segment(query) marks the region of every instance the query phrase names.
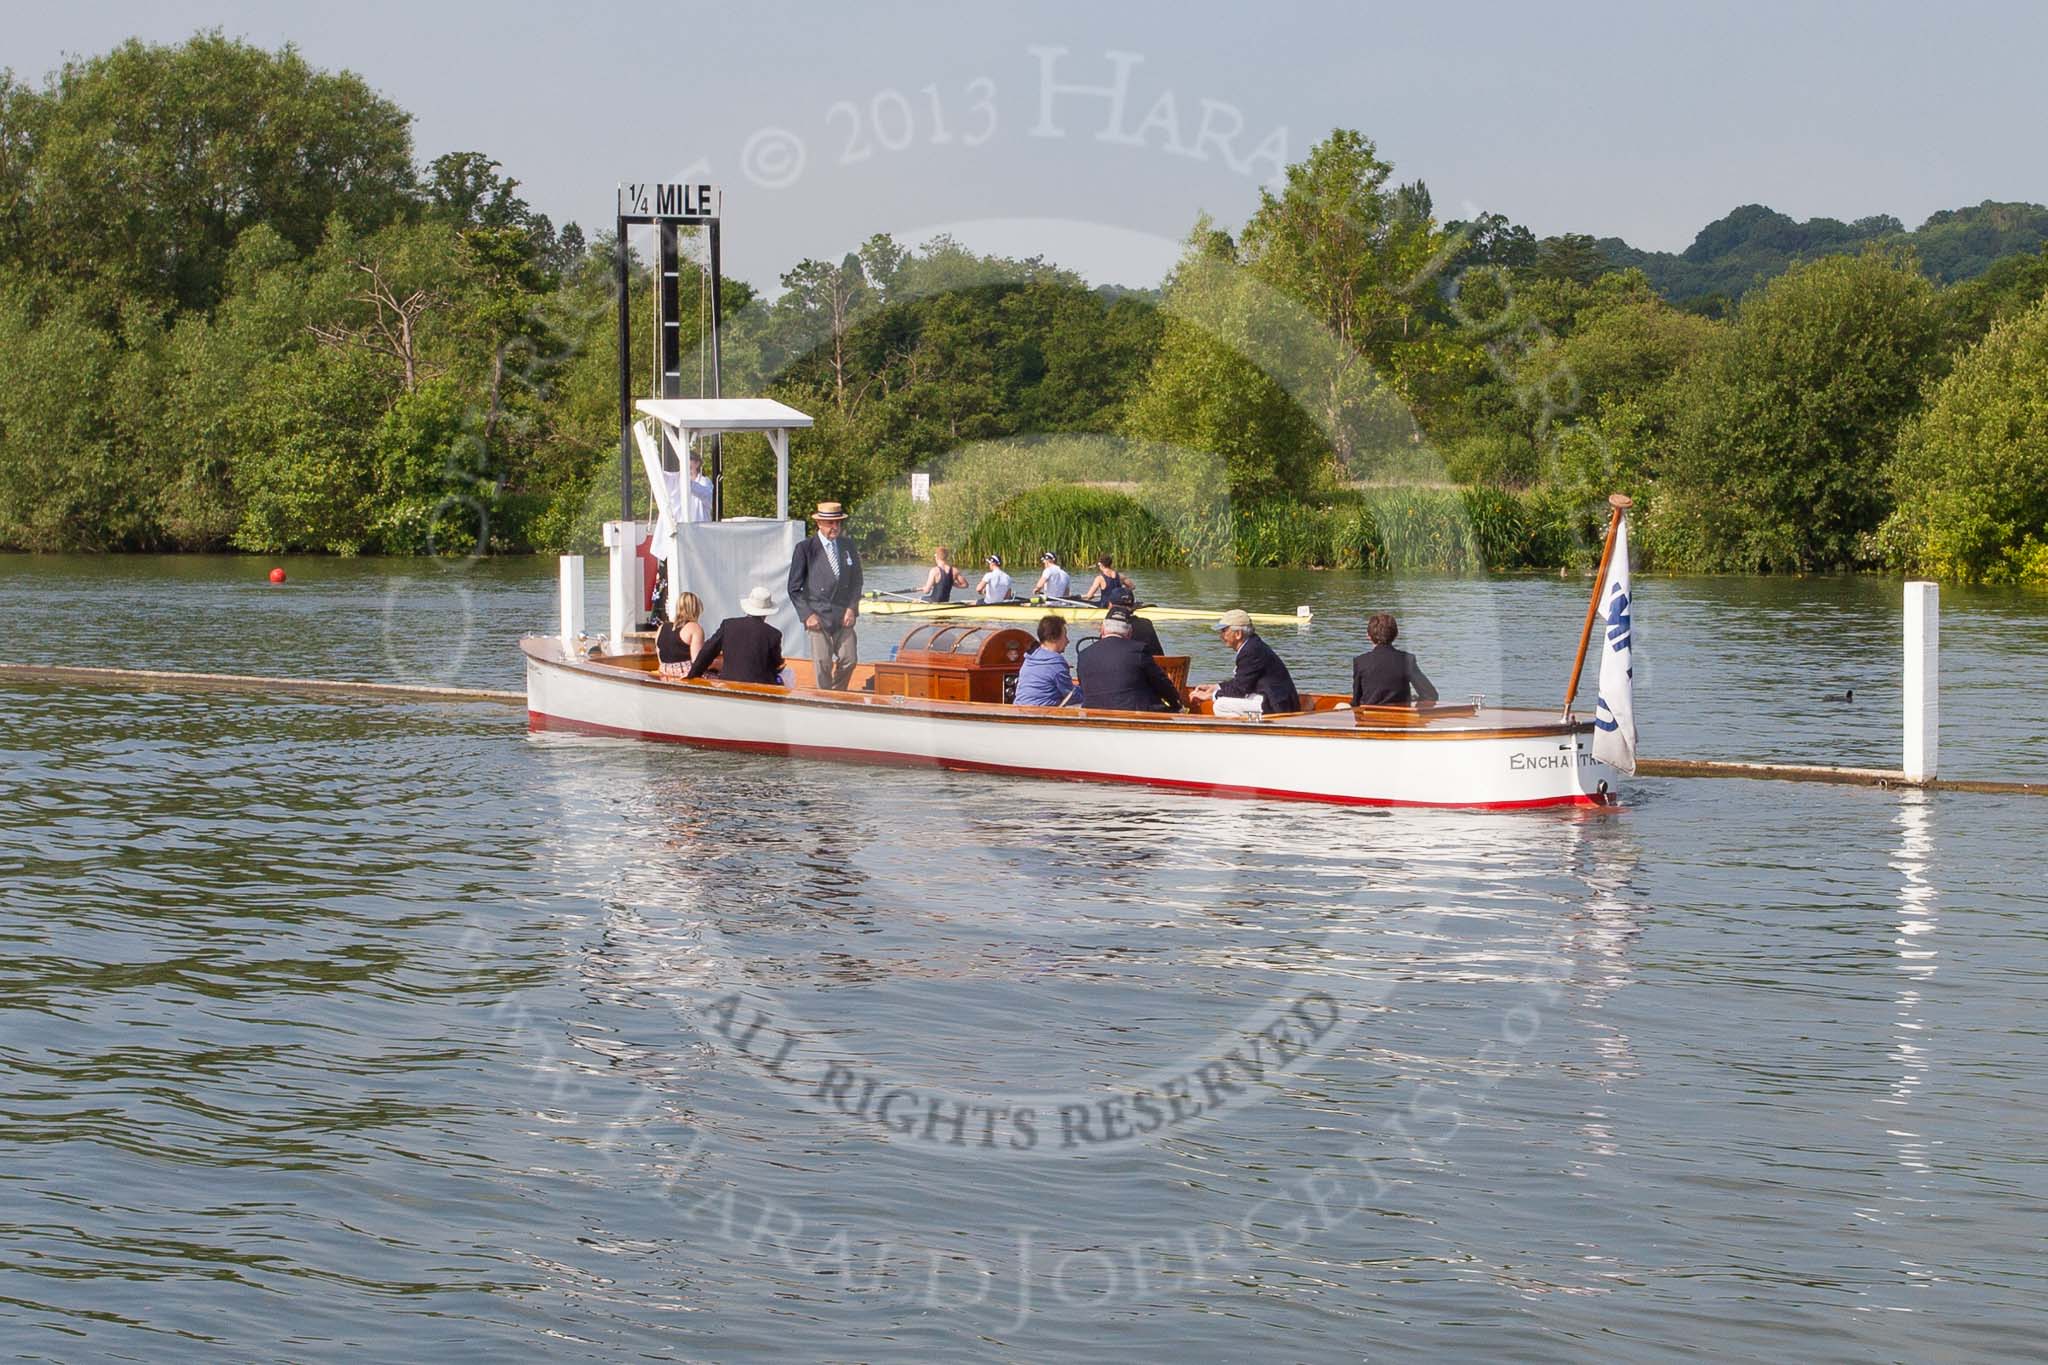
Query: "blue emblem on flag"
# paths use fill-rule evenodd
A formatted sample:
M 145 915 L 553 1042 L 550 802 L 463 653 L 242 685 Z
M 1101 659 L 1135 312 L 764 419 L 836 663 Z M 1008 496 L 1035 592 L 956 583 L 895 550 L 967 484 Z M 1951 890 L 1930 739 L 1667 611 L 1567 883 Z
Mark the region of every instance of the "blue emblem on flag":
M 1608 603 L 1606 639 L 1610 648 L 1619 651 L 1628 651 L 1631 645 L 1630 596 L 1621 583 L 1615 583 Z

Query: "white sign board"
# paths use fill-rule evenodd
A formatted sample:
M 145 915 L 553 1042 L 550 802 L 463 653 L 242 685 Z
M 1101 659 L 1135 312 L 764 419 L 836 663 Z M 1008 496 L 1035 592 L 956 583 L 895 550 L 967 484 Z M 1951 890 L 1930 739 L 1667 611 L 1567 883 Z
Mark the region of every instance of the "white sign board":
M 930 475 L 926 472 L 913 472 L 910 476 L 911 496 L 914 503 L 930 503 Z
M 620 184 L 618 188 L 618 217 L 671 220 L 708 220 L 720 217 L 722 192 L 718 187 L 705 183 L 642 182 Z

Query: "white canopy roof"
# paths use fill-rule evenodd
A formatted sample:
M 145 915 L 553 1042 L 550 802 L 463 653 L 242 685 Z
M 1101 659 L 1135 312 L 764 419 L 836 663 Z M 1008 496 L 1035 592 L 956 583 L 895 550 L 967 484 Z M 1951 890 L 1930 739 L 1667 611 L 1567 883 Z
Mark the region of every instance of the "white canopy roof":
M 776 517 L 780 520 L 788 518 L 788 490 L 789 430 L 811 428 L 813 418 L 776 400 L 761 398 L 727 399 L 637 399 L 635 408 L 665 426 L 676 445 L 686 445 L 698 435 L 734 432 L 764 432 L 777 459 Z M 673 525 L 680 509 L 671 506 L 665 492 L 667 483 L 655 443 L 635 424 L 643 459 L 664 520 Z
M 764 398 L 724 399 L 698 398 L 641 399 L 636 402 L 636 409 L 669 426 L 688 432 L 755 431 L 803 429 L 814 425 L 811 417 L 778 401 Z

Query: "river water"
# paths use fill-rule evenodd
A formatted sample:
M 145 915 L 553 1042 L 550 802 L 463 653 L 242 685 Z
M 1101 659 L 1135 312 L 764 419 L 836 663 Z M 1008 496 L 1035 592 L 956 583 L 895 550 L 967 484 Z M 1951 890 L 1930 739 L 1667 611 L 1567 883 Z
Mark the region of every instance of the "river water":
M 1730 781 L 1632 781 L 1614 812 L 1502 815 L 1283 807 L 962 775 L 835 768 L 529 732 L 517 708 L 7 683 L 0 929 L 0 1346 L 24 1358 L 1096 1359 L 1353 1359 L 1415 1354 L 1562 1359 L 2020 1356 L 2039 1350 L 2048 1208 L 2047 932 L 2040 799 Z M 0 560 L 0 659 L 522 686 L 515 636 L 553 621 L 551 565 L 291 561 L 283 588 L 248 559 Z M 1644 752 L 1897 766 L 1900 604 L 1896 582 L 1642 579 L 1636 586 Z M 1341 686 L 1365 610 L 1390 608 L 1445 694 L 1555 704 L 1585 604 L 1582 580 L 1387 581 L 1279 572 L 1140 576 L 1148 595 L 1221 607 L 1317 608 L 1312 628 L 1268 632 L 1305 685 Z M 1944 601 L 1943 773 L 2048 778 L 2048 597 L 1950 590 Z M 1226 660 L 1199 627 L 1163 628 L 1209 678 Z M 901 633 L 878 621 L 862 632 L 870 658 Z

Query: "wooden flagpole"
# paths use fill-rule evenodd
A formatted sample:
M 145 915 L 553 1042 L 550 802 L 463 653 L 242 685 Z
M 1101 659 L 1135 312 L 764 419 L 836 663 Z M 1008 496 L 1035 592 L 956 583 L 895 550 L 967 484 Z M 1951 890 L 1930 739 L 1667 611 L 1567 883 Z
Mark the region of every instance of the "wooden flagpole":
M 1590 637 L 1614 551 L 1617 532 L 1628 508 L 1632 506 L 1632 499 L 1626 495 L 1614 492 L 1609 498 L 1611 512 L 1609 525 L 1568 686 L 1565 694 L 1563 713 L 1565 720 L 1570 718 L 1590 642 Z

